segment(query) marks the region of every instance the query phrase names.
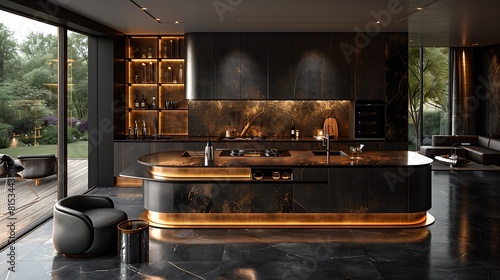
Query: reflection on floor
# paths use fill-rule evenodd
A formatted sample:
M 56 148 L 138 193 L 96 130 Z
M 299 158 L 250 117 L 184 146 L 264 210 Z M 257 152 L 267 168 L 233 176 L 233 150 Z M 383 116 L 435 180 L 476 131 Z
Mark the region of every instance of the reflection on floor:
M 46 223 L 15 244 L 15 273 L 8 271 L 8 250 L 0 252 L 0 279 L 217 279 L 500 279 L 500 173 L 491 171 L 434 171 L 433 176 L 433 207 L 430 212 L 436 219 L 435 225 L 425 228 L 400 230 L 396 229 L 193 229 L 172 230 L 151 228 L 150 233 L 150 259 L 148 263 L 126 265 L 121 263 L 117 254 L 91 259 L 72 259 L 56 254 L 51 243 L 51 222 Z M 116 202 L 116 207 L 125 210 L 131 218 L 138 217 L 142 211 L 141 188 L 101 188 L 93 192 L 102 195 L 109 196 Z

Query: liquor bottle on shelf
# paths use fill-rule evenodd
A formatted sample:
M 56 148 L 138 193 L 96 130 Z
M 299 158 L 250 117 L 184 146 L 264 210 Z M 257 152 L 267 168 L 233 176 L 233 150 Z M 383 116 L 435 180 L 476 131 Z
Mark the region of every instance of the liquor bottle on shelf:
M 152 47 L 150 46 L 148 46 L 147 57 L 148 58 L 152 58 L 153 57 L 152 52 Z
M 138 84 L 139 83 L 140 83 L 139 75 L 134 75 L 134 83 Z
M 140 58 L 140 55 L 139 48 L 135 48 L 134 54 L 134 58 Z
M 142 51 L 141 58 L 146 58 L 146 49 L 143 48 Z
M 296 137 L 296 133 L 294 123 L 292 119 L 292 122 L 290 130 L 290 135 L 293 139 L 294 138 Z
M 145 139 L 147 135 L 147 127 L 145 122 L 143 119 L 142 128 L 142 138 Z
M 134 139 L 137 139 L 138 135 L 138 127 L 137 120 L 134 120 Z
M 139 109 L 140 107 L 140 103 L 137 93 L 134 101 L 134 109 Z
M 152 97 L 152 100 L 151 109 L 155 110 L 156 108 L 156 97 Z
M 142 98 L 140 102 L 140 109 L 146 109 L 146 101 L 144 95 L 142 95 Z

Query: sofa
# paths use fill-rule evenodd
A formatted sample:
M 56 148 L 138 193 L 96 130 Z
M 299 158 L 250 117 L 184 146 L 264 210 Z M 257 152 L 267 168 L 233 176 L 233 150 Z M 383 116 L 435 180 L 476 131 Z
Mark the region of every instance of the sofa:
M 431 158 L 440 155 L 449 155 L 455 153 L 459 156 L 485 165 L 500 165 L 500 139 L 492 138 L 484 136 L 472 135 L 432 135 L 432 146 L 421 146 L 420 149 L 421 154 Z

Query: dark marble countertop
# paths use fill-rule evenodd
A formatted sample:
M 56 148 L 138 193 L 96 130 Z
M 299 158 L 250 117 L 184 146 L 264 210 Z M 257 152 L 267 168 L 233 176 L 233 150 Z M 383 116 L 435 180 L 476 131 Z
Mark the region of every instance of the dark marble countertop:
M 326 155 L 314 155 L 310 150 L 290 150 L 291 156 L 277 157 L 267 157 L 263 156 L 259 157 L 249 156 L 242 157 L 220 156 L 221 150 L 214 151 L 214 163 L 213 167 L 261 167 L 265 166 L 296 167 L 305 167 L 309 166 L 320 167 L 322 166 L 327 167 L 357 166 L 361 167 L 374 166 L 417 166 L 430 165 L 433 160 L 414 152 L 408 151 L 373 151 L 360 153 L 360 159 L 351 159 L 350 155 L 345 156 L 331 155 L 329 164 L 327 164 Z M 139 163 L 146 166 L 167 167 L 204 167 L 204 157 L 202 151 L 188 151 L 189 156 L 182 156 L 187 151 L 172 151 L 155 153 L 142 156 L 138 159 Z
M 305 136 L 293 139 L 289 137 L 267 137 L 263 138 L 255 137 L 245 137 L 231 138 L 231 139 L 215 136 L 167 136 L 163 135 L 156 138 L 152 136 L 149 136 L 144 139 L 141 138 L 137 139 L 131 139 L 126 136 L 115 136 L 114 142 L 206 142 L 209 140 L 212 142 L 220 142 L 224 143 L 239 142 L 319 142 L 323 139 L 318 139 L 314 137 L 310 136 Z M 332 139 L 331 142 L 340 141 L 338 142 L 347 141 L 355 141 L 357 140 L 347 137 L 340 137 L 337 139 Z M 364 142 L 371 141 L 363 139 Z M 380 141 L 379 139 L 375 141 Z

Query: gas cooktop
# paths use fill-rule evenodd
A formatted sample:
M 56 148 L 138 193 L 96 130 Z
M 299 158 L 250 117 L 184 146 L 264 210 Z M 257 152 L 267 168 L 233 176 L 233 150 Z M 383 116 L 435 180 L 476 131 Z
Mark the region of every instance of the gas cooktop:
M 270 149 L 260 150 L 253 150 L 245 149 L 243 150 L 239 149 L 236 149 L 232 150 L 222 150 L 219 156 L 226 156 L 243 157 L 241 156 L 248 157 L 252 157 L 250 156 L 258 157 L 262 156 L 269 157 L 278 157 L 291 156 L 290 152 L 287 150 Z

